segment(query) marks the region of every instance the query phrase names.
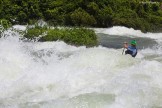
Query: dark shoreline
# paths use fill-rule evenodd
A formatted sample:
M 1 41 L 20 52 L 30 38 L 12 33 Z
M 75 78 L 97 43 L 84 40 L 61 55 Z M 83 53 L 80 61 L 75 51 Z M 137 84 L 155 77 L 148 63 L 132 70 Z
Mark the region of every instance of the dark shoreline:
M 161 9 L 162 4 L 157 0 L 153 0 L 158 2 L 158 3 L 141 3 L 142 0 L 108 0 L 100 1 L 96 0 L 90 1 L 81 0 L 77 1 L 58 0 L 52 1 L 54 0 L 46 0 L 42 1 L 38 0 L 31 1 L 21 0 L 5 0 L 0 2 L 0 21 L 5 20 L 9 21 L 12 25 L 19 24 L 24 24 L 22 25 L 31 24 L 35 24 L 38 20 L 42 19 L 47 22 L 50 26 L 56 26 L 61 25 L 59 26 L 88 27 L 98 27 L 105 28 L 115 26 L 124 26 L 130 28 L 130 27 L 135 29 L 135 30 L 139 29 L 143 32 L 153 32 L 162 31 L 161 29 L 157 31 L 157 28 L 162 28 L 162 7 Z

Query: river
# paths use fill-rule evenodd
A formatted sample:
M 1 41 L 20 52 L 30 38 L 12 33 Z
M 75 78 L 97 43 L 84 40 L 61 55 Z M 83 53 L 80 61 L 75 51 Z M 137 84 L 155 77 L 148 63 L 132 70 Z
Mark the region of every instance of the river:
M 162 33 L 143 33 L 140 31 L 129 28 L 116 26 L 111 28 L 98 28 L 94 29 L 98 36 L 99 43 L 99 47 L 87 48 L 85 46 L 79 47 L 71 46 L 61 41 L 53 42 L 28 42 L 19 39 L 20 34 L 9 30 L 5 32 L 5 37 L 0 38 L 0 108 L 161 108 L 162 106 Z M 137 40 L 138 53 L 135 59 L 128 55 L 122 55 L 123 48 L 122 47 L 123 42 L 133 40 L 133 39 Z M 23 26 L 16 26 L 16 28 L 23 29 Z

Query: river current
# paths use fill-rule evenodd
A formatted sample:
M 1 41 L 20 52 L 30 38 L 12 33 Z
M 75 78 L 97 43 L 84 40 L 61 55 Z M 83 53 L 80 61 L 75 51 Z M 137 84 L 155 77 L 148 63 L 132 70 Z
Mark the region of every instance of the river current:
M 141 31 L 130 28 L 116 26 L 116 27 L 100 29 L 96 28 L 94 29 L 98 36 L 99 43 L 99 47 L 87 48 L 85 46 L 79 47 L 71 46 L 61 41 L 51 42 L 41 42 L 25 41 L 20 39 L 21 35 L 15 31 L 9 30 L 4 33 L 5 37 L 0 37 L 0 108 L 162 108 L 162 33 L 142 33 Z M 123 48 L 122 47 L 123 42 L 133 40 L 133 39 L 137 40 L 138 53 L 135 59 L 128 55 L 122 55 Z M 15 28 L 24 30 L 25 26 L 14 26 Z

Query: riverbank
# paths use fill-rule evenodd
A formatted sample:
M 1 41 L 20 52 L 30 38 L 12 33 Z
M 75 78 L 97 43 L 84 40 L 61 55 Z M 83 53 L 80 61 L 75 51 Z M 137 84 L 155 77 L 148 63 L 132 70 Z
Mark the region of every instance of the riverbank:
M 162 15 L 161 2 L 156 1 L 156 3 L 148 2 L 142 2 L 142 0 L 132 0 L 134 1 L 128 0 L 116 0 L 98 1 L 92 0 L 94 1 L 86 1 L 82 0 L 78 1 L 56 0 L 55 1 L 51 0 L 45 1 L 36 0 L 32 1 L 24 1 L 26 0 L 16 1 L 6 0 L 2 2 L 0 2 L 0 19 L 5 19 L 11 22 L 11 24 L 15 25 L 16 24 L 33 24 L 39 20 L 40 19 L 42 19 L 46 21 L 49 25 L 54 26 L 71 26 L 98 27 L 105 28 L 115 26 L 124 26 L 129 28 L 133 28 L 136 30 L 140 30 L 144 32 L 153 32 L 157 31 L 158 28 L 162 28 Z
M 77 28 L 71 27 L 73 28 L 69 28 L 63 27 L 65 28 L 59 28 L 55 27 L 55 28 L 46 27 L 42 27 L 36 26 L 37 27 L 28 28 L 25 33 L 24 36 L 25 38 L 33 40 L 35 39 L 42 42 L 49 41 L 55 41 L 59 40 L 63 41 L 68 44 L 78 46 L 80 46 L 93 47 L 98 45 L 97 38 L 97 36 L 93 30 L 85 28 Z

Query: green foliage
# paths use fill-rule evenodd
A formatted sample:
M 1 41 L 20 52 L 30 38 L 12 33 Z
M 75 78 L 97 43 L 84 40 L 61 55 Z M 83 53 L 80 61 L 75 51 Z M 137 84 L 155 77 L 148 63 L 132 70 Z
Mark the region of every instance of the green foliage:
M 3 35 L 4 31 L 10 27 L 11 27 L 11 24 L 8 20 L 4 19 L 0 19 L 0 37 L 4 35 L 4 33 Z
M 145 12 L 151 12 L 152 11 L 151 4 L 144 4 L 143 7 Z
M 154 29 L 157 24 L 158 28 L 161 22 L 162 12 L 162 4 L 161 0 L 151 0 L 156 2 L 150 2 L 150 0 L 95 0 L 42 0 L 0 0 L 0 19 L 5 19 L 9 21 L 13 24 L 24 24 L 31 23 L 36 20 L 43 19 L 48 22 L 52 25 L 81 26 L 85 26 L 106 27 L 110 27 L 114 25 L 123 25 L 128 27 L 132 27 L 136 29 L 141 29 L 141 28 L 145 29 L 145 31 L 149 30 Z M 145 23 L 142 25 L 138 23 L 145 19 L 143 23 Z M 146 29 L 148 28 L 142 26 L 145 25 L 149 26 L 150 29 Z
M 160 9 L 159 4 L 153 4 L 152 7 L 153 12 L 154 11 L 158 11 Z
M 27 21 L 27 17 L 26 13 L 25 13 L 22 11 L 21 10 L 18 14 L 18 20 L 20 23 L 21 25 L 22 23 Z
M 49 10 L 48 9 L 45 13 L 48 19 L 58 19 L 56 18 L 60 15 L 59 14 L 58 8 L 54 8 L 56 9 Z
M 28 28 L 24 36 L 26 38 L 31 39 L 35 39 L 35 38 L 40 36 L 47 31 L 47 28 L 44 28 L 37 26 L 33 28 Z
M 0 0 L 0 13 L 1 13 L 3 8 L 3 4 L 2 0 Z
M 11 27 L 11 22 L 5 19 L 0 19 L 0 25 L 4 28 L 2 29 L 6 29 L 10 27 Z
M 39 36 L 46 32 L 46 35 L 40 38 L 39 41 L 54 41 L 61 40 L 69 44 L 79 46 L 83 46 L 83 45 L 88 47 L 92 47 L 97 45 L 97 37 L 94 31 L 89 29 L 83 28 L 66 28 L 60 29 L 56 28 L 54 29 L 50 29 L 38 27 L 36 28 L 32 28 L 28 29 L 26 34 L 24 36 L 29 39 L 34 39 Z
M 91 15 L 82 9 L 80 8 L 78 8 L 78 9 L 74 11 L 71 15 L 71 18 L 74 25 L 81 26 L 86 26 L 90 25 L 90 26 L 95 24 L 96 22 L 95 18 Z
M 99 11 L 98 16 L 98 20 L 101 24 L 102 25 L 105 27 L 111 26 L 112 24 L 113 12 L 111 8 L 112 7 L 104 7 L 103 9 Z
M 87 5 L 88 11 L 88 12 L 94 15 L 98 14 L 96 13 L 99 12 L 99 7 L 95 2 L 91 2 Z

